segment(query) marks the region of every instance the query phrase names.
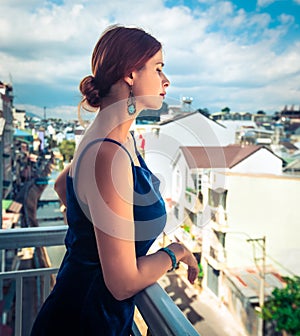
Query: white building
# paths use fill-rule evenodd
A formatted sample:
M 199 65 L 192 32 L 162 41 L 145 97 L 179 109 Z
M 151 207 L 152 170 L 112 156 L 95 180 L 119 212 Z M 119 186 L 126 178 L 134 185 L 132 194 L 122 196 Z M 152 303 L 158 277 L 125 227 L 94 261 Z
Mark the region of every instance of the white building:
M 181 146 L 174 157 L 172 175 L 172 200 L 177 204 L 175 205 L 178 221 L 182 223 L 186 215 L 185 211 L 189 211 L 195 214 L 192 221 L 196 226 L 203 227 L 210 221 L 211 217 L 216 215 L 225 222 L 226 208 L 225 206 L 228 192 L 228 179 L 230 175 L 234 173 L 243 174 L 265 174 L 279 176 L 282 171 L 282 160 L 268 149 L 262 146 L 251 145 L 251 146 L 230 145 L 225 147 L 217 146 L 210 146 L 206 147 L 198 146 Z
M 137 137 L 142 133 L 145 140 L 145 157 L 148 165 L 152 172 L 158 175 L 161 180 L 162 191 L 164 198 L 171 198 L 172 188 L 172 161 L 177 151 L 180 146 L 190 146 L 194 145 L 199 146 L 225 146 L 232 143 L 233 135 L 225 127 L 197 112 L 193 112 L 182 116 L 178 116 L 168 120 L 156 124 L 146 125 L 135 125 L 133 128 Z
M 79 125 L 75 128 L 74 132 L 75 140 L 76 148 L 78 147 L 79 143 L 81 140 L 85 132 L 85 128 L 83 126 Z
M 265 287 L 265 295 L 269 295 L 275 284 L 279 285 L 276 272 L 286 275 L 296 274 L 300 276 L 300 245 L 297 232 L 300 221 L 300 213 L 297 208 L 300 196 L 300 179 L 292 176 L 282 175 L 282 160 L 270 150 L 262 146 L 246 146 L 233 145 L 224 147 L 181 146 L 173 159 L 173 190 L 172 194 L 174 226 L 182 226 L 187 232 L 191 232 L 190 241 L 199 240 L 202 254 L 201 259 L 205 276 L 204 285 L 219 298 L 227 303 L 238 314 L 240 319 L 247 326 L 249 333 L 258 321 L 253 312 L 250 325 L 242 312 L 253 308 L 258 302 L 260 278 L 258 269 L 255 265 L 255 259 L 261 268 L 263 237 L 266 237 L 266 263 L 267 267 Z M 259 240 L 251 242 L 250 238 Z M 179 236 L 176 231 L 175 238 Z
M 14 127 L 17 128 L 21 129 L 25 129 L 25 121 L 26 111 L 24 110 L 17 109 L 13 108 L 12 111 L 13 111 Z
M 255 175 L 245 174 L 233 174 L 227 178 L 229 192 L 227 197 L 228 229 L 232 234 L 227 234 L 226 243 L 229 248 L 227 253 L 228 263 L 233 266 L 239 266 L 244 263 L 248 254 L 248 260 L 253 260 L 251 247 L 246 241 L 247 237 L 244 234 L 238 235 L 233 232 L 244 232 L 253 237 L 259 237 L 266 236 L 266 243 L 267 253 L 281 265 L 276 265 L 281 272 L 287 275 L 287 269 L 300 276 L 300 242 L 297 234 L 300 221 L 300 213 L 298 209 L 300 196 L 300 181 L 299 177 L 266 175 L 259 174 Z M 269 263 L 273 264 L 272 259 L 268 259 Z

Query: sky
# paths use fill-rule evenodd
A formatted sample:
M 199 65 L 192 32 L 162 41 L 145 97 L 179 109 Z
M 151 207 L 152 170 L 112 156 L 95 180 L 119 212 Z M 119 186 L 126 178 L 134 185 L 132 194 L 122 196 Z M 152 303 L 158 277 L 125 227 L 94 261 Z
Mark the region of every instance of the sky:
M 229 106 L 231 111 L 242 111 L 254 113 L 260 110 L 270 113 L 281 110 L 286 106 L 294 105 L 298 110 L 300 103 L 300 0 L 236 0 L 228 1 L 206 0 L 80 0 L 0 0 L 0 81 L 13 84 L 14 94 L 14 107 L 43 116 L 45 110 L 48 117 L 61 117 L 65 119 L 76 119 L 76 111 L 80 96 L 78 88 L 80 80 L 91 73 L 90 63 L 93 49 L 103 30 L 110 24 L 117 24 L 141 27 L 156 37 L 163 45 L 165 66 L 164 70 L 171 82 L 167 92 L 166 102 L 170 105 L 179 105 L 184 97 L 192 97 L 192 109 L 207 108 L 211 114 Z

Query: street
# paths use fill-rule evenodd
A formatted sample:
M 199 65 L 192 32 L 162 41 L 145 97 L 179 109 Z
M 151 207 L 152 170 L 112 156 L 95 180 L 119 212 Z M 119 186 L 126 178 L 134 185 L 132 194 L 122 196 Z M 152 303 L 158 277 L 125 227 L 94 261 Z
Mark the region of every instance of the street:
M 181 267 L 178 270 L 168 273 L 159 280 L 158 282 L 166 291 L 172 299 L 186 316 L 201 336 L 247 336 L 247 335 L 238 324 L 224 305 L 222 305 L 206 290 L 201 291 L 194 286 L 190 284 L 186 278 L 186 270 Z

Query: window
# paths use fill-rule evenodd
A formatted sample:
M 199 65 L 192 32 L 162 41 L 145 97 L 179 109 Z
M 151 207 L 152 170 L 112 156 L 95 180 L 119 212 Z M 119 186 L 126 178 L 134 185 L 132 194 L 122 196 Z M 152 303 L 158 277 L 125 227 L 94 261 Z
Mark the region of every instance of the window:
M 191 174 L 191 175 L 194 185 L 194 187 L 197 192 L 201 191 L 201 185 L 202 175 L 198 173 L 195 173 Z
M 178 206 L 175 206 L 174 209 L 174 215 L 176 218 L 177 220 L 179 217 L 179 210 Z
M 189 213 L 189 217 L 193 224 L 196 225 L 197 225 L 197 214 L 190 212 Z
M 176 178 L 175 185 L 175 190 L 177 194 L 179 194 L 181 187 L 181 179 L 180 172 L 178 169 L 176 172 L 175 180 Z
M 218 296 L 219 290 L 219 279 L 220 271 L 215 269 L 209 264 L 208 263 L 207 272 L 207 285 L 212 291 L 217 296 Z
M 224 232 L 216 231 L 214 232 L 218 240 L 223 247 L 225 247 L 225 234 Z
M 215 190 L 211 189 L 208 190 L 209 195 L 207 196 L 209 197 L 208 204 L 212 207 L 216 208 L 220 206 L 222 206 L 225 211 L 226 207 L 226 202 L 227 194 L 227 190 L 225 190 L 220 188 Z

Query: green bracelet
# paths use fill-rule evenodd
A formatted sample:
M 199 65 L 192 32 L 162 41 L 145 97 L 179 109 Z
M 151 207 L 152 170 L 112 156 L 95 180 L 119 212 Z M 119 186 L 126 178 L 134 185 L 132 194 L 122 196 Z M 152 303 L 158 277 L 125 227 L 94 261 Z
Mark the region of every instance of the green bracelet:
M 173 271 L 177 266 L 177 262 L 176 257 L 173 251 L 172 251 L 168 248 L 164 247 L 160 249 L 159 250 L 159 251 L 163 251 L 168 254 L 172 262 L 172 268 L 168 271 Z

